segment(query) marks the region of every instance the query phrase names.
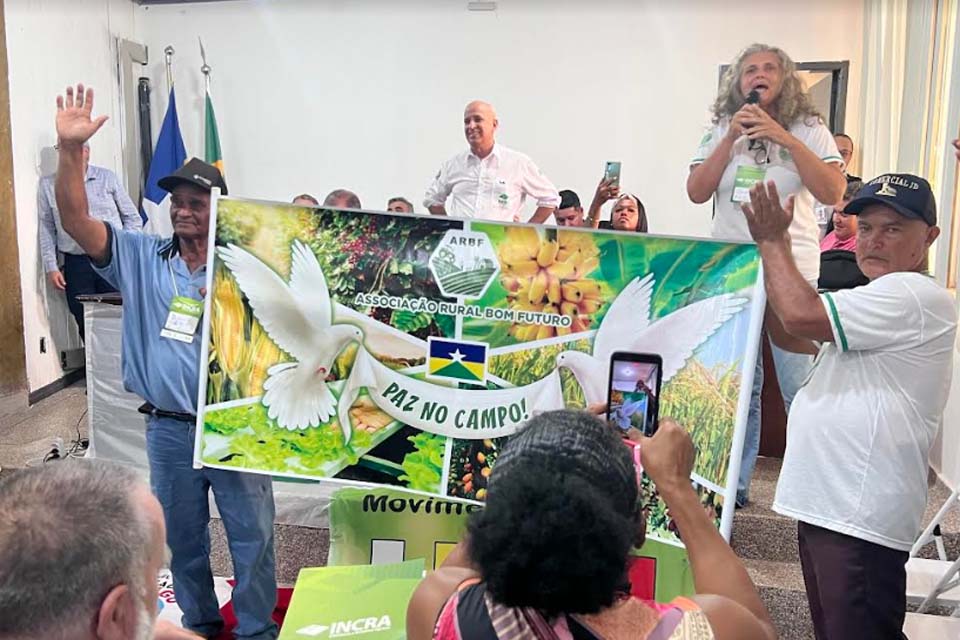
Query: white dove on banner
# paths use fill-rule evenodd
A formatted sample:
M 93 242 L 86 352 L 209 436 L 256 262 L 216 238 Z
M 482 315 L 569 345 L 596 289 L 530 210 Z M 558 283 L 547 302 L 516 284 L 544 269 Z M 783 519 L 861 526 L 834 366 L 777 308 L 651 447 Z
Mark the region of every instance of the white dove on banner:
M 272 340 L 298 362 L 276 364 L 268 370 L 262 402 L 268 409 L 268 415 L 282 427 L 291 430 L 321 425 L 336 413 L 336 400 L 325 380 L 337 355 L 351 341 L 363 342 L 363 335 L 359 328 L 348 324 L 332 324 L 332 303 L 323 272 L 313 252 L 303 242 L 295 241 L 291 248 L 291 267 L 289 284 L 261 260 L 242 248 L 232 244 L 219 249 L 219 255 L 234 276 L 241 291 L 247 296 L 255 317 Z
M 727 320 L 738 312 L 748 301 L 733 294 L 723 294 L 693 303 L 650 323 L 651 300 L 654 284 L 653 273 L 642 279 L 638 277 L 631 281 L 611 304 L 595 335 L 592 355 L 577 351 L 564 351 L 557 356 L 557 367 L 568 367 L 582 388 L 588 405 L 605 402 L 609 378 L 609 362 L 614 351 L 661 354 L 663 363 L 661 384 L 665 383 L 679 371 L 697 348 L 707 340 Z

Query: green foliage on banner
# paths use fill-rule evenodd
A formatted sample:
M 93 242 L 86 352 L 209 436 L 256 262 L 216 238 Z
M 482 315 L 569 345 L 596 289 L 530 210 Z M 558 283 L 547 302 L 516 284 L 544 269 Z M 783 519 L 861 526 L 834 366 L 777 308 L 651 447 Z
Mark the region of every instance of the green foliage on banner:
M 326 427 L 297 430 L 281 429 L 267 414 L 261 402 L 207 411 L 204 416 L 205 429 L 210 433 L 229 437 L 229 447 L 219 450 L 215 447 L 208 447 L 212 452 L 204 456 L 204 461 L 244 469 L 273 469 L 279 471 L 298 468 L 304 472 L 319 471 L 332 462 L 354 464 L 359 460 L 360 452 L 369 448 L 372 440 L 371 435 L 365 432 L 358 432 L 348 445 L 344 444 L 343 435 L 337 424 Z
M 444 458 L 446 438 L 438 435 L 423 432 L 417 435 L 408 438 L 416 448 L 415 452 L 406 455 L 401 465 L 404 471 L 404 475 L 400 476 L 400 480 L 405 481 L 409 489 L 434 493 L 439 492 Z

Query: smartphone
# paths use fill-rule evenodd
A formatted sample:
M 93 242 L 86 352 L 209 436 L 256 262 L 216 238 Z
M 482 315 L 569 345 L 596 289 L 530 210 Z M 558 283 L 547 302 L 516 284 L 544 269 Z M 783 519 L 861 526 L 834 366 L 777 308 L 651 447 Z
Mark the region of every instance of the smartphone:
M 623 436 L 632 428 L 647 436 L 651 436 L 657 431 L 660 387 L 661 383 L 662 359 L 659 354 L 624 352 L 616 352 L 611 355 L 607 399 L 607 419 L 610 426 Z
M 613 186 L 619 187 L 620 183 L 621 166 L 621 162 L 608 161 L 605 166 L 604 179 L 606 181 L 613 180 Z

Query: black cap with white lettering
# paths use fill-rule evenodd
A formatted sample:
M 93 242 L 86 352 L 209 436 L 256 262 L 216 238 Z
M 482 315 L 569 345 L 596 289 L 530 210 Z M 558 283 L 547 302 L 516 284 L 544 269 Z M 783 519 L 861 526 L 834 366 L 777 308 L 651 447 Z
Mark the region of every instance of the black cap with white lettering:
M 158 186 L 171 193 L 178 185 L 185 183 L 192 184 L 206 191 L 210 191 L 215 187 L 219 187 L 222 195 L 227 195 L 227 187 L 221 172 L 214 166 L 194 157 L 187 162 L 174 173 L 162 178 L 157 182 Z
M 844 213 L 857 215 L 870 205 L 877 204 L 889 207 L 904 217 L 919 219 L 931 226 L 937 225 L 937 216 L 935 199 L 929 183 L 925 179 L 909 174 L 884 174 L 868 182 L 845 207 Z

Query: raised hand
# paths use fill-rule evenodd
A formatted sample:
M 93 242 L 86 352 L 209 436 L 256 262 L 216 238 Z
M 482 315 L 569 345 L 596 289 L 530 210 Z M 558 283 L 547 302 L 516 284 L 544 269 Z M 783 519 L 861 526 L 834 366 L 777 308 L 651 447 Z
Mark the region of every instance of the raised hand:
M 91 119 L 94 97 L 93 88 L 84 89 L 83 83 L 78 83 L 75 95 L 73 87 L 67 87 L 65 96 L 58 96 L 56 100 L 57 107 L 56 126 L 59 144 L 64 145 L 81 145 L 89 140 L 100 128 L 109 116 L 100 116 L 95 119 Z
M 689 434 L 671 418 L 665 417 L 660 419 L 657 431 L 652 437 L 640 436 L 642 466 L 661 491 L 680 488 L 690 489 L 690 475 L 692 471 L 695 455 L 695 450 Z
M 757 243 L 770 240 L 780 240 L 785 237 L 793 219 L 794 201 L 794 196 L 789 196 L 785 204 L 781 206 L 777 186 L 771 181 L 765 184 L 761 181 L 755 184 L 750 190 L 750 204 L 744 202 L 741 206 L 746 218 L 751 235 Z
M 611 199 L 616 198 L 619 194 L 619 187 L 613 178 L 609 179 L 610 180 L 604 178 L 599 182 L 594 198 L 594 202 L 602 204 Z

